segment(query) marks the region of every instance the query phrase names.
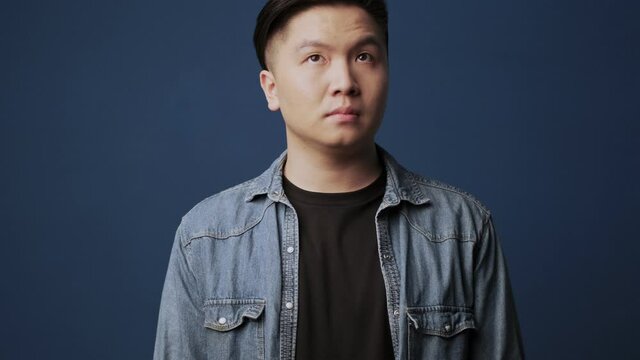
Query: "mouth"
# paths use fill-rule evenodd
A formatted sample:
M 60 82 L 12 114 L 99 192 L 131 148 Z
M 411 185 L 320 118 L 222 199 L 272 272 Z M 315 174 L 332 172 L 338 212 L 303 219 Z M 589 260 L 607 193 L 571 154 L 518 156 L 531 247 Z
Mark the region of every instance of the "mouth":
M 357 119 L 360 115 L 360 111 L 354 108 L 349 106 L 340 107 L 333 110 L 326 115 L 326 117 L 338 120 L 340 122 L 344 122 L 353 121 Z

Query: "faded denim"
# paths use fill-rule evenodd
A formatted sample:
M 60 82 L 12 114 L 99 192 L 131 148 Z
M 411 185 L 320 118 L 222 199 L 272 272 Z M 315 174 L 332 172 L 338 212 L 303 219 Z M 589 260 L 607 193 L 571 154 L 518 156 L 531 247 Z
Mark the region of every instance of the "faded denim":
M 296 213 L 283 191 L 282 172 L 286 150 L 262 175 L 205 199 L 186 214 L 177 230 L 162 294 L 155 347 L 154 359 L 295 359 L 295 353 L 298 300 L 298 226 Z M 375 219 L 381 270 L 383 275 L 395 359 L 524 359 L 524 351 L 506 263 L 489 211 L 471 195 L 449 185 L 420 176 L 404 169 L 388 152 L 377 146 L 386 168 L 387 182 L 385 193 Z

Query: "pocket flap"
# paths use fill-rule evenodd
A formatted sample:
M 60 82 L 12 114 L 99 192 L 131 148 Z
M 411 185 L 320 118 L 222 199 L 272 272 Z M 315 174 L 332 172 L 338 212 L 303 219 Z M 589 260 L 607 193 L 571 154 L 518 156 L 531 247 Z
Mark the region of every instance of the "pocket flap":
M 204 303 L 205 321 L 204 326 L 210 329 L 221 331 L 229 331 L 241 325 L 245 319 L 257 319 L 263 312 L 265 305 L 265 300 L 261 299 L 209 299 Z
M 435 335 L 443 337 L 450 337 L 457 334 L 466 329 L 475 329 L 475 324 L 473 314 L 470 308 L 450 306 L 429 306 L 425 307 L 416 307 L 407 309 L 407 314 L 409 322 L 416 330 L 422 333 L 430 335 Z

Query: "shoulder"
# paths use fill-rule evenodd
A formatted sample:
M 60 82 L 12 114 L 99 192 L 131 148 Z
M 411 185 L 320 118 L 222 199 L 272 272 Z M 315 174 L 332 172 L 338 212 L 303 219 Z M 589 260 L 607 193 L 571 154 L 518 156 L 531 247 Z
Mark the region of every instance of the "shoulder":
M 254 188 L 256 177 L 209 196 L 198 203 L 183 216 L 179 228 L 183 241 L 183 246 L 195 238 L 208 237 L 221 239 L 239 235 L 256 225 L 260 220 L 264 213 L 265 208 L 271 203 L 266 196 L 250 199 L 247 194 Z
M 427 177 L 408 169 L 398 162 L 392 155 L 382 148 L 379 147 L 384 159 L 386 168 L 388 172 L 388 180 L 392 182 L 392 187 L 397 187 L 402 198 L 416 205 L 426 204 L 428 208 L 439 210 L 443 212 L 456 212 L 465 211 L 483 217 L 489 217 L 490 213 L 487 207 L 473 195 L 453 185 L 431 178 Z M 425 206 L 417 206 L 422 208 Z
M 400 212 L 415 229 L 421 232 L 431 240 L 437 242 L 449 239 L 457 239 L 463 241 L 474 241 L 478 239 L 486 224 L 491 218 L 490 210 L 474 195 L 458 187 L 445 182 L 430 178 L 409 171 L 405 174 L 411 178 L 411 182 L 421 197 L 428 199 L 422 206 L 403 206 Z
M 412 172 L 413 178 L 417 186 L 419 186 L 425 195 L 433 201 L 436 201 L 443 205 L 451 205 L 464 206 L 484 217 L 489 217 L 491 213 L 487 206 L 474 195 L 461 188 L 439 180 L 426 177 Z

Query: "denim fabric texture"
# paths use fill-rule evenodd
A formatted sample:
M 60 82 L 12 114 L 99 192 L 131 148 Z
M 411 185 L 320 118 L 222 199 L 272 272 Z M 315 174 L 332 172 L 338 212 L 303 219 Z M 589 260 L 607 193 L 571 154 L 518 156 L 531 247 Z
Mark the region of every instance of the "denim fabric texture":
M 175 236 L 161 299 L 154 355 L 154 359 L 295 359 L 298 294 L 298 223 L 296 213 L 283 191 L 282 176 L 286 154 L 285 150 L 264 173 L 253 179 L 218 193 L 200 202 L 183 217 Z M 375 218 L 380 264 L 385 286 L 388 312 L 395 359 L 524 359 L 524 350 L 506 263 L 489 211 L 474 197 L 454 187 L 416 174 L 405 169 L 387 151 L 377 145 L 386 169 L 386 190 Z

